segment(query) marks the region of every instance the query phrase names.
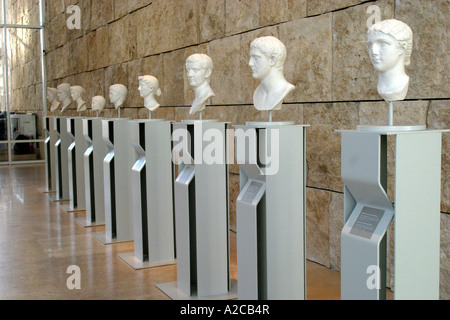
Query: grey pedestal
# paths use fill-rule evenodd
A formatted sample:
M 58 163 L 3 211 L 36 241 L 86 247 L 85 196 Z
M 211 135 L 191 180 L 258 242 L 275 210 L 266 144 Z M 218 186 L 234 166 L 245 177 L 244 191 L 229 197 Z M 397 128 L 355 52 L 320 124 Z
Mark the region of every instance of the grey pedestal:
M 85 198 L 84 163 L 84 154 L 87 148 L 87 142 L 83 135 L 83 119 L 78 117 L 79 118 L 67 118 L 67 127 L 70 143 L 68 150 L 69 187 L 69 195 L 70 201 L 69 205 L 62 205 L 63 209 L 70 212 L 84 211 L 86 206 Z
M 345 225 L 342 232 L 341 253 L 341 299 L 362 300 L 386 299 L 386 233 L 392 219 L 395 218 L 394 291 L 394 299 L 439 299 L 440 208 L 441 148 L 442 131 L 420 130 L 416 131 L 377 132 L 373 131 L 340 131 L 342 135 L 342 175 L 345 185 L 344 199 L 345 203 Z M 387 139 L 389 135 L 395 136 L 395 207 L 387 195 Z
M 173 299 L 207 299 L 213 297 L 221 297 L 221 299 L 232 299 L 236 297 L 230 278 L 229 263 L 228 197 L 228 167 L 225 160 L 226 150 L 226 132 L 227 124 L 211 120 L 185 121 L 173 124 L 174 134 L 181 132 L 183 137 L 177 144 L 181 143 L 185 153 L 182 162 L 179 167 L 179 174 L 175 182 L 175 214 L 177 270 L 177 282 L 157 285 L 157 287 Z M 220 133 L 219 141 L 215 141 L 217 148 L 215 153 L 223 155 L 216 163 L 207 164 L 203 156 L 209 149 L 211 142 L 203 138 L 210 133 Z
M 44 189 L 40 190 L 43 193 L 51 193 L 55 192 L 56 181 L 55 164 L 55 154 L 54 148 L 56 141 L 56 133 L 54 127 L 54 122 L 53 117 L 45 117 L 44 126 L 45 124 L 44 131 L 45 139 L 44 143 L 45 161 L 45 169 L 46 185 Z
M 156 267 L 166 265 L 175 264 L 174 212 L 173 197 L 174 166 L 172 161 L 171 144 L 171 121 L 156 120 L 146 120 L 130 121 L 131 143 L 134 148 L 136 161 L 132 168 L 131 184 L 132 192 L 132 209 L 134 221 L 134 251 L 120 254 L 118 255 L 134 269 L 140 269 Z
M 107 150 L 105 141 L 103 140 L 102 129 L 102 123 L 100 118 L 82 118 L 83 131 L 83 135 L 86 141 L 86 150 L 83 156 L 84 160 L 85 201 L 86 207 L 86 215 L 75 218 L 78 223 L 84 227 L 92 227 L 105 225 L 105 208 L 104 195 L 103 160 L 105 158 Z
M 55 162 L 55 194 L 49 194 L 49 197 L 51 200 L 56 202 L 69 200 L 69 180 L 68 157 L 67 151 L 69 147 L 70 143 L 70 139 L 67 130 L 67 117 L 54 117 L 54 126 L 57 138 L 54 148 Z
M 245 126 L 236 126 L 236 158 L 240 166 L 241 192 L 237 199 L 236 211 L 237 227 L 238 296 L 242 300 L 269 300 L 289 299 L 302 300 L 306 299 L 305 235 L 305 141 L 306 127 L 289 122 L 285 123 L 268 122 L 270 123 L 249 123 Z
M 109 244 L 133 241 L 133 218 L 131 204 L 131 171 L 134 161 L 134 151 L 131 143 L 130 134 L 130 123 L 129 119 L 102 119 L 102 127 L 103 139 L 106 143 L 107 151 L 106 155 L 103 161 L 104 187 L 105 223 L 106 228 L 104 232 L 96 232 L 92 234 L 104 244 Z

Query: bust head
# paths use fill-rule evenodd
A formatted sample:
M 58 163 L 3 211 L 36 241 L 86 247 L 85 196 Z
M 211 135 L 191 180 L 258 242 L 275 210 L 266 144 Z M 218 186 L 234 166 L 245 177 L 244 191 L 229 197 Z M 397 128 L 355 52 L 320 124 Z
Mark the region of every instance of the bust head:
M 250 46 L 250 58 L 249 65 L 252 70 L 254 78 L 261 80 L 265 78 L 273 68 L 283 73 L 284 65 L 286 60 L 287 52 L 285 45 L 278 39 L 272 36 L 265 36 L 253 40 Z
M 394 101 L 403 100 L 407 94 L 409 83 L 409 78 L 405 72 L 405 66 L 409 65 L 413 44 L 413 34 L 408 25 L 398 20 L 393 19 L 389 19 L 378 22 L 368 29 L 367 39 L 369 46 L 369 53 L 371 61 L 375 69 L 378 73 L 378 92 L 385 101 Z
M 106 104 L 106 99 L 102 96 L 96 96 L 92 98 L 92 110 L 95 111 L 102 111 Z
M 139 83 L 139 87 L 138 89 L 140 92 L 141 97 L 145 98 L 146 97 L 152 94 L 156 94 L 157 96 L 161 96 L 161 91 L 159 87 L 159 82 L 157 78 L 153 76 L 149 75 L 143 75 L 145 76 L 140 76 L 138 79 Z
M 369 45 L 369 51 L 370 57 L 375 69 L 380 72 L 384 72 L 393 68 L 396 64 L 401 63 L 406 66 L 410 65 L 410 60 L 413 44 L 413 33 L 409 26 L 399 20 L 391 19 L 387 19 L 379 22 L 371 26 L 368 31 L 367 38 Z
M 71 93 L 70 88 L 71 88 L 70 84 L 66 83 L 61 83 L 63 84 L 58 85 L 57 90 L 57 94 L 58 100 L 62 102 L 71 98 Z
M 57 99 L 57 90 L 56 88 L 48 87 L 47 90 L 47 100 L 52 103 L 53 102 Z
M 205 54 L 198 53 L 192 55 L 187 58 L 186 62 L 186 66 L 187 78 L 191 86 L 195 88 L 199 87 L 205 83 L 210 83 L 210 77 L 212 73 L 213 67 L 213 61 L 209 56 Z
M 109 91 L 111 104 L 112 102 L 117 110 L 124 102 L 127 96 L 128 90 L 125 85 L 119 84 L 115 84 L 111 86 L 110 85 Z
M 70 90 L 72 99 L 76 101 L 81 98 L 84 94 L 85 93 L 85 89 L 83 87 L 79 86 L 73 86 L 69 88 L 71 89 Z

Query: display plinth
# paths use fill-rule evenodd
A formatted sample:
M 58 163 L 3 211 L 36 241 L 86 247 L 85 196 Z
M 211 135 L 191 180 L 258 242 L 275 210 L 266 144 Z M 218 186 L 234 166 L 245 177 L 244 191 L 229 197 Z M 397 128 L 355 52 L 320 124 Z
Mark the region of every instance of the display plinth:
M 174 286 L 187 297 L 202 299 L 219 295 L 227 299 L 234 299 L 236 295 L 231 286 L 229 266 L 228 191 L 228 166 L 226 162 L 226 133 L 227 123 L 210 120 L 196 120 L 173 123 L 173 140 L 180 138 L 181 142 L 173 148 L 177 149 L 181 143 L 183 152 L 178 160 L 179 166 L 179 174 L 175 182 L 175 208 L 177 279 L 177 283 L 156 285 L 159 289 L 173 299 L 177 298 L 173 293 Z M 208 152 L 216 154 L 215 161 L 210 162 Z M 215 139 L 210 143 L 212 134 Z
M 238 298 L 242 300 L 269 300 L 289 299 L 302 300 L 306 299 L 305 215 L 305 139 L 307 126 L 288 122 L 253 123 L 249 122 L 246 126 L 235 126 L 236 146 L 236 158 L 240 168 L 240 186 L 241 192 L 237 199 L 236 210 L 237 238 Z
M 45 124 L 44 131 L 45 139 L 44 143 L 45 161 L 45 168 L 46 184 L 45 188 L 40 190 L 43 193 L 51 193 L 55 192 L 56 181 L 55 166 L 55 154 L 54 147 L 57 140 L 56 132 L 54 126 L 54 122 L 53 117 L 45 117 L 44 126 Z
M 68 155 L 67 151 L 70 145 L 70 140 L 69 136 L 67 132 L 67 117 L 54 117 L 54 126 L 57 138 L 54 148 L 55 162 L 55 182 L 56 180 L 55 189 L 56 193 L 48 195 L 51 200 L 55 202 L 69 200 L 69 178 L 68 159 Z
M 102 128 L 103 138 L 107 147 L 107 153 L 103 161 L 104 185 L 105 223 L 106 228 L 104 232 L 94 232 L 93 235 L 104 244 L 109 244 L 133 241 L 133 219 L 131 203 L 131 179 L 132 167 L 134 163 L 134 151 L 131 143 L 130 132 L 130 119 L 102 119 Z
M 130 121 L 131 143 L 135 150 L 135 162 L 132 168 L 131 184 L 132 192 L 132 210 L 134 221 L 134 251 L 118 255 L 134 269 L 141 269 L 173 264 L 176 264 L 175 255 L 173 187 L 174 168 L 172 160 L 171 143 L 172 124 L 168 121 L 154 119 L 156 120 L 146 120 Z
M 69 205 L 62 205 L 62 207 L 65 211 L 70 212 L 84 211 L 86 206 L 85 197 L 84 166 L 84 154 L 87 148 L 87 142 L 83 135 L 83 125 L 82 118 L 67 118 L 67 128 L 70 141 L 70 145 L 68 149 L 69 186 L 69 195 L 70 201 Z
M 345 225 L 342 232 L 341 243 L 341 298 L 345 300 L 369 300 L 386 299 L 386 233 L 392 219 L 395 219 L 394 258 L 394 300 L 413 299 L 439 299 L 440 235 L 440 190 L 441 168 L 441 147 L 442 131 L 434 130 L 372 132 L 360 131 L 337 131 L 342 133 L 342 177 L 344 181 L 344 211 Z M 395 207 L 387 195 L 387 139 L 389 135 L 395 136 Z
M 83 156 L 84 158 L 84 171 L 85 193 L 86 215 L 75 218 L 78 223 L 84 227 L 92 227 L 105 225 L 105 213 L 103 167 L 103 159 L 105 158 L 107 150 L 105 141 L 103 139 L 101 118 L 82 118 L 83 131 L 83 135 L 86 141 L 86 150 Z

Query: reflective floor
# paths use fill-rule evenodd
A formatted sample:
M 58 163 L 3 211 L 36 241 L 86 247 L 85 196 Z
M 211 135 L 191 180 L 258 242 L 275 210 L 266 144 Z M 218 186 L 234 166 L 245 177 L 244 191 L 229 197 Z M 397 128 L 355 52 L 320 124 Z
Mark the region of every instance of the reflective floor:
M 167 296 L 157 288 L 156 284 L 176 281 L 176 265 L 139 270 L 134 270 L 117 255 L 120 253 L 133 251 L 133 242 L 104 245 L 91 234 L 94 232 L 103 231 L 105 227 L 84 228 L 74 219 L 79 216 L 85 216 L 85 212 L 69 213 L 62 209 L 68 202 L 52 202 L 47 195 L 41 191 L 45 186 L 45 169 L 43 165 L 0 167 L 0 300 L 76 300 L 80 299 L 103 300 L 170 300 Z M 308 300 L 340 300 L 340 274 L 311 262 L 307 262 L 307 284 Z M 67 273 L 68 266 L 77 265 L 81 273 L 81 290 L 68 290 L 67 281 L 71 274 Z M 235 234 L 231 232 L 231 271 L 232 279 L 237 279 L 235 240 Z

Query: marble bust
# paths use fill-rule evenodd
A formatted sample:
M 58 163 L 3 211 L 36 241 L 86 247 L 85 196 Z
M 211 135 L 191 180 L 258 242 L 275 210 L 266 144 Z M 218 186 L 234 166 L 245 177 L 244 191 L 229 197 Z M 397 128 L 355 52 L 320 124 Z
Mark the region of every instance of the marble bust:
M 92 110 L 97 112 L 97 117 L 99 113 L 99 112 L 103 110 L 106 104 L 106 99 L 102 96 L 96 96 L 92 98 Z
M 283 74 L 287 53 L 285 45 L 278 39 L 272 36 L 267 36 L 254 39 L 250 46 L 250 59 L 248 64 L 252 71 L 253 78 L 260 80 L 260 84 L 254 93 L 253 99 L 255 108 L 261 111 L 265 111 L 280 110 L 284 99 L 291 91 L 295 89 L 295 86 L 286 81 Z
M 160 97 L 161 93 L 161 89 L 159 87 L 159 82 L 157 78 L 151 75 L 146 75 L 138 77 L 139 85 L 138 89 L 140 93 L 140 96 L 144 98 L 144 105 L 148 110 L 152 112 L 158 109 L 160 106 L 159 102 L 156 100 L 155 95 Z
M 191 116 L 196 113 L 201 112 L 206 108 L 206 104 L 209 98 L 216 96 L 210 86 L 210 80 L 213 68 L 213 64 L 212 60 L 208 55 L 204 54 L 197 53 L 192 55 L 187 58 L 186 63 L 186 71 L 187 79 L 190 85 L 194 89 L 195 98 L 193 102 L 190 111 Z
M 83 100 L 83 95 L 85 94 L 85 90 L 83 87 L 79 86 L 72 86 L 70 89 L 72 99 L 77 102 L 77 112 L 81 112 L 87 110 L 86 101 Z
M 370 27 L 367 34 L 367 38 L 370 58 L 375 70 L 378 72 L 378 84 L 377 86 L 378 92 L 383 99 L 388 102 L 403 100 L 407 95 L 409 84 L 409 78 L 405 72 L 405 66 L 409 66 L 413 43 L 413 34 L 409 26 L 399 20 L 389 19 L 376 23 Z
M 70 88 L 71 88 L 70 84 L 66 83 L 61 83 L 57 88 L 57 93 L 58 101 L 60 101 L 62 105 L 61 112 L 62 113 L 66 110 L 71 103 L 72 101 Z
M 50 109 L 51 112 L 54 112 L 59 108 L 61 103 L 58 101 L 57 96 L 57 90 L 56 88 L 48 87 L 47 90 L 47 99 L 50 104 L 51 104 Z
M 114 104 L 115 109 L 121 108 L 119 107 L 122 106 L 126 99 L 128 93 L 128 89 L 124 85 L 120 84 L 115 84 L 111 86 L 110 85 L 109 92 L 110 102 Z

